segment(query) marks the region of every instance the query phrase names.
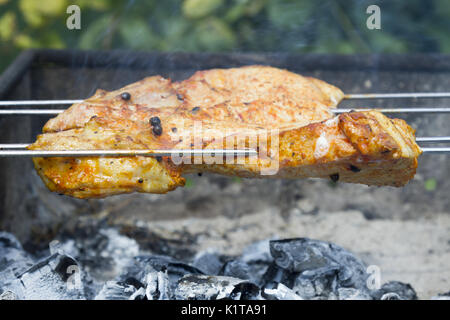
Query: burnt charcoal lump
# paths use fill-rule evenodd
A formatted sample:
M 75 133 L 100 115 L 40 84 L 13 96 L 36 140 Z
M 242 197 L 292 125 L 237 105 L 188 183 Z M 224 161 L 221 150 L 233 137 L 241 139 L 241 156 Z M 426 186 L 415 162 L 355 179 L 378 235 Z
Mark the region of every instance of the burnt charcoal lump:
M 262 240 L 249 245 L 244 249 L 242 255 L 238 258 L 240 259 L 234 260 L 238 263 L 234 263 L 229 266 L 224 267 L 229 269 L 230 274 L 226 274 L 226 270 L 223 275 L 229 275 L 235 277 L 241 277 L 237 275 L 239 274 L 246 273 L 247 265 L 249 269 L 249 280 L 262 287 L 265 283 L 263 279 L 263 275 L 267 272 L 268 267 L 274 262 L 270 253 L 269 242 L 268 240 Z M 237 270 L 239 267 L 240 271 Z M 236 273 L 235 275 L 232 273 Z
M 81 279 L 81 271 L 76 261 L 69 256 L 56 253 L 37 263 L 19 277 L 20 281 L 23 286 L 23 299 L 48 299 L 52 300 L 81 299 L 85 299 L 83 285 Z
M 220 256 L 216 253 L 205 251 L 206 252 L 201 252 L 195 256 L 194 260 L 192 264 L 195 267 L 201 270 L 203 273 L 208 274 L 217 274 L 219 273 L 221 269 L 223 264 L 220 260 Z
M 382 285 L 380 289 L 372 293 L 372 295 L 375 299 L 382 300 L 417 300 L 418 298 L 416 293 L 414 289 L 408 284 L 403 283 L 398 281 L 391 281 Z
M 291 289 L 281 283 L 272 283 L 274 284 L 270 284 L 262 289 L 261 292 L 262 297 L 269 300 L 304 300 Z
M 297 239 L 274 240 L 270 242 L 270 251 L 274 259 L 275 265 L 286 273 L 296 276 L 294 283 L 290 283 L 285 279 L 293 279 L 285 275 L 280 280 L 302 297 L 309 299 L 320 297 L 327 298 L 332 293 L 334 298 L 339 296 L 338 288 L 352 288 L 360 290 L 363 295 L 367 294 L 366 280 L 367 278 L 366 267 L 362 261 L 354 256 L 353 254 L 338 246 L 327 242 L 305 238 L 295 238 Z
M 13 275 L 17 276 L 24 272 L 28 269 L 33 265 L 33 261 L 31 257 L 24 251 L 21 245 L 17 239 L 11 234 L 6 232 L 0 232 L 0 287 L 2 287 L 1 274 L 4 272 L 12 273 Z
M 432 300 L 450 300 L 450 291 L 446 293 L 441 293 L 436 296 L 431 297 Z
M 219 273 L 221 275 L 233 277 L 248 280 L 257 280 L 256 277 L 252 276 L 251 270 L 249 264 L 239 260 L 231 260 L 224 263 Z
M 204 273 L 200 269 L 178 260 L 170 257 L 159 255 L 141 255 L 134 258 L 134 265 L 128 271 L 128 275 L 135 274 L 136 278 L 145 283 L 147 280 L 146 278 L 149 273 L 154 272 L 166 272 L 168 277 L 171 289 L 172 291 L 175 287 L 179 279 L 187 274 L 199 275 Z
M 365 290 L 361 290 L 353 288 L 340 288 L 336 291 L 338 291 L 337 299 L 342 300 L 372 300 L 372 298 L 369 293 Z
M 168 300 L 172 298 L 169 279 L 169 277 L 166 269 L 166 272 L 159 271 L 157 272 L 152 272 L 147 275 L 147 279 L 146 283 L 147 283 L 145 291 L 146 298 L 149 300 Z
M 127 284 L 123 282 L 107 281 L 100 291 L 95 297 L 95 300 L 126 300 L 130 299 L 137 290 L 133 285 Z
M 250 282 L 235 278 L 223 276 L 190 275 L 187 275 L 179 280 L 175 293 L 175 298 L 183 300 L 247 300 L 258 299 L 260 296 L 260 291 L 258 286 Z
M 85 299 L 84 292 L 81 280 L 81 271 L 76 261 L 69 256 L 56 253 L 41 261 L 34 263 L 33 259 L 22 249 L 22 247 L 15 237 L 5 232 L 0 232 L 0 283 L 2 299 L 14 297 L 16 299 Z

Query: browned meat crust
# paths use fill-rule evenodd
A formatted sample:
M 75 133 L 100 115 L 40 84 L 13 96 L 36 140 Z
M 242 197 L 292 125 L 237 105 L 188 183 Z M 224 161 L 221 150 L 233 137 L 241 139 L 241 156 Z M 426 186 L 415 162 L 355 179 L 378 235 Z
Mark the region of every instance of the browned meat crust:
M 73 106 L 47 123 L 44 128 L 44 132 L 30 148 L 49 150 L 92 149 L 165 149 L 254 147 L 250 142 L 259 139 L 259 157 L 224 163 L 209 163 L 203 158 L 199 163 L 175 165 L 171 158 L 129 157 L 52 158 L 33 158 L 36 169 L 50 190 L 81 198 L 100 197 L 121 193 L 138 192 L 165 193 L 185 184 L 182 174 L 205 171 L 251 178 L 283 178 L 330 177 L 334 180 L 380 186 L 402 186 L 413 178 L 421 151 L 415 142 L 414 131 L 402 120 L 390 119 L 376 111 L 342 114 L 336 117 L 330 112 L 344 96 L 338 88 L 316 79 L 303 77 L 287 71 L 269 67 L 253 66 L 241 68 L 200 71 L 185 81 L 173 83 L 158 76 L 148 78 L 113 92 L 98 91 L 93 97 Z M 162 134 L 157 134 L 148 120 L 156 116 L 161 122 Z M 197 126 L 201 125 L 202 140 L 198 143 L 193 137 L 198 135 Z M 130 99 L 122 99 L 123 92 L 130 93 Z

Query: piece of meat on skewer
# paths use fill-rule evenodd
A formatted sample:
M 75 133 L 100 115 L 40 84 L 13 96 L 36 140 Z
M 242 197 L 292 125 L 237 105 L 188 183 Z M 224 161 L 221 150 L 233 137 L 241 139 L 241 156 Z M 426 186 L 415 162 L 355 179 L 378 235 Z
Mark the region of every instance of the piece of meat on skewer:
M 232 69 L 218 69 L 198 72 L 185 81 L 174 83 L 160 77 L 151 77 L 113 92 L 98 91 L 93 97 L 73 106 L 47 123 L 44 128 L 44 132 L 30 148 L 34 150 L 119 149 L 227 149 L 253 147 L 254 141 L 259 152 L 258 158 L 247 158 L 242 161 L 217 159 L 177 164 L 171 158 L 135 157 L 34 158 L 35 167 L 50 190 L 80 198 L 104 197 L 109 195 L 132 192 L 166 193 L 184 184 L 183 173 L 208 172 L 251 178 L 301 178 L 314 177 L 379 186 L 402 186 L 413 178 L 421 151 L 415 142 L 414 131 L 402 120 L 390 119 L 375 111 L 346 113 L 335 117 L 330 109 L 335 107 L 344 95 L 339 89 L 316 79 L 303 77 L 287 71 L 269 67 L 252 66 Z

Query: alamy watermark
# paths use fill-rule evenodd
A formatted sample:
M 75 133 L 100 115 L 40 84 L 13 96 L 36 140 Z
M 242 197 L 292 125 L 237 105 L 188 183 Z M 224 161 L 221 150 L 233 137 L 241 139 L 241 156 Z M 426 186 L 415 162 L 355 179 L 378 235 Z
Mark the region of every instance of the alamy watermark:
M 366 21 L 366 25 L 369 30 L 377 30 L 381 29 L 381 10 L 379 6 L 375 5 L 371 5 L 367 7 L 366 12 L 366 13 L 370 15 L 367 19 Z
M 369 275 L 366 281 L 366 285 L 368 289 L 373 290 L 379 290 L 381 287 L 381 270 L 379 266 L 375 265 L 371 265 L 367 267 L 366 272 Z
M 80 267 L 76 264 L 71 264 L 66 266 L 65 270 L 60 270 L 62 278 L 65 279 L 67 290 L 80 290 L 83 288 L 82 284 Z M 49 243 L 50 254 L 56 254 L 65 255 L 65 253 L 61 245 L 61 244 L 58 240 L 54 240 Z
M 75 5 L 71 5 L 67 7 L 66 12 L 66 13 L 70 15 L 66 20 L 66 25 L 69 30 L 80 30 L 81 28 L 81 11 L 79 6 Z
M 188 144 L 191 149 L 196 150 L 204 149 L 205 144 L 207 149 L 217 149 L 218 152 L 205 153 L 200 155 L 194 155 L 176 151 L 172 152 L 171 158 L 173 163 L 177 165 L 186 164 L 208 164 L 245 165 L 258 167 L 260 175 L 274 175 L 278 172 L 279 166 L 279 129 L 245 129 L 244 133 L 239 129 L 228 128 L 219 131 L 214 128 L 205 128 L 202 121 L 194 121 L 186 131 L 177 129 L 177 133 L 171 133 L 170 138 L 174 144 L 173 150 L 181 149 Z M 229 154 L 223 154 L 219 150 L 253 150 L 257 152 L 257 155 Z M 188 137 L 178 134 L 184 132 L 190 132 Z M 189 139 L 189 141 L 184 141 L 184 139 Z

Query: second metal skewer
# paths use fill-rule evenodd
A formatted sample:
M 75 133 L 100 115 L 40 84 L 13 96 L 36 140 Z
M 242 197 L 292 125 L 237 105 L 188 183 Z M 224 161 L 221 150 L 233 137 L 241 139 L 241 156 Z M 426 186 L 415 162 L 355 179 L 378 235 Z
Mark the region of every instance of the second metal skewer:
M 345 94 L 343 98 L 349 100 L 356 99 L 389 99 L 412 98 L 450 98 L 450 92 L 415 92 L 413 93 L 377 93 L 355 94 Z M 0 101 L 0 106 L 9 106 L 32 105 L 69 105 L 85 101 L 81 99 L 75 99 L 67 100 L 33 100 L 11 101 Z
M 198 156 L 202 155 L 211 156 L 217 155 L 228 156 L 255 156 L 258 154 L 256 150 L 250 149 L 233 150 L 229 149 L 228 150 L 222 149 L 181 149 L 163 150 L 165 149 L 157 150 L 132 150 L 117 149 L 113 150 L 0 150 L 0 157 L 13 157 L 17 156 L 26 157 L 79 157 L 102 156 L 148 156 L 152 157 L 161 156 L 167 156 L 171 157 L 176 156 Z
M 337 114 L 350 112 L 353 111 L 364 111 L 373 110 L 378 111 L 384 113 L 450 113 L 450 107 L 422 107 L 420 108 L 352 108 L 332 109 L 332 112 Z M 65 109 L 2 109 L 0 111 L 0 115 L 56 115 L 61 113 L 65 111 Z

